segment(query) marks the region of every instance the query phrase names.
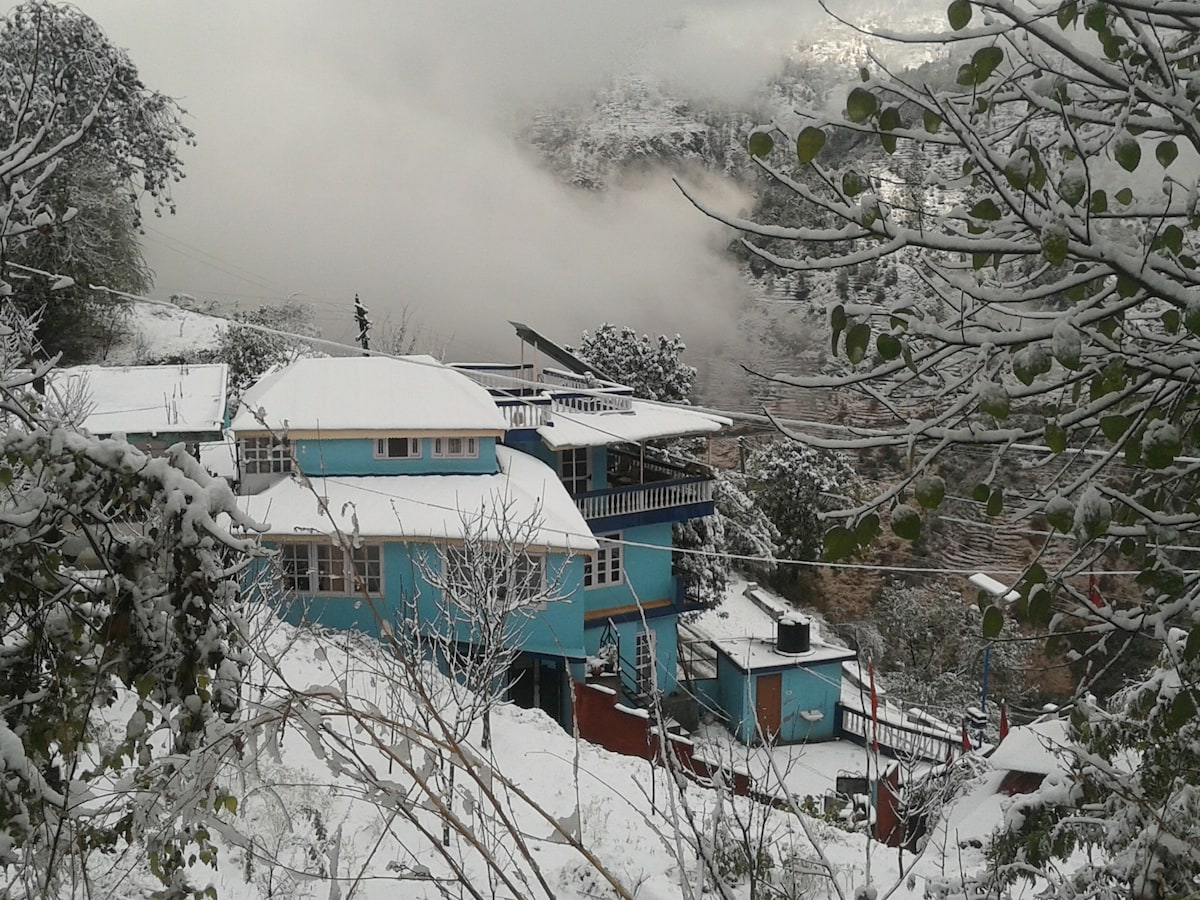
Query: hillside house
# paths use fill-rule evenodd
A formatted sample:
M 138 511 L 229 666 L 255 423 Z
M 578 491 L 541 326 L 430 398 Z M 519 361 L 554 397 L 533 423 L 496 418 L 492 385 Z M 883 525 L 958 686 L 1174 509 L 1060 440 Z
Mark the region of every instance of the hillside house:
M 171 445 L 183 442 L 198 456 L 201 444 L 221 441 L 226 418 L 228 366 L 216 364 L 111 367 L 88 365 L 54 370 L 47 378 L 46 393 L 62 406 L 76 413 L 81 428 L 100 438 L 122 433 L 130 443 L 151 454 L 158 454 Z
M 247 512 L 268 525 L 264 540 L 280 548 L 285 580 L 298 600 L 291 613 L 325 625 L 379 633 L 407 614 L 426 630 L 447 619 L 434 574 L 446 571 L 474 525 L 498 518 L 537 523 L 530 547 L 553 590 L 546 602 L 523 614 L 512 699 L 547 710 L 564 724 L 570 721 L 570 686 L 587 678 L 587 661 L 604 660 L 632 703 L 654 689 L 669 696 L 677 687 L 676 619 L 687 603 L 687 586 L 672 571 L 672 523 L 713 512 L 711 477 L 704 467 L 668 461 L 645 446 L 649 440 L 719 431 L 726 419 L 634 400 L 628 388 L 579 379 L 564 371 L 502 366 L 446 367 L 429 357 L 304 359 L 262 379 L 248 391 L 230 426 L 237 442 L 240 486 Z M 332 540 L 337 532 L 355 537 L 354 559 L 344 559 Z M 359 569 L 371 603 L 353 590 L 353 568 Z

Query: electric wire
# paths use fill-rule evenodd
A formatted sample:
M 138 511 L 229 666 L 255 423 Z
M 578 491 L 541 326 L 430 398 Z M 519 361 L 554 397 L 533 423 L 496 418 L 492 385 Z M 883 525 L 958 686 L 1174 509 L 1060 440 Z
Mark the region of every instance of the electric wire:
M 968 575 L 977 573 L 980 569 L 927 566 L 908 566 L 804 560 L 728 553 L 700 548 L 671 548 L 671 552 L 745 562 L 805 567 L 915 574 Z M 269 326 L 241 321 L 218 314 L 207 314 L 234 327 L 360 355 L 377 356 L 442 370 L 447 366 L 437 360 L 396 354 L 309 335 L 298 334 Z M 638 402 L 657 407 L 682 409 L 716 417 L 773 427 L 780 425 L 821 427 L 859 434 L 885 434 L 881 431 L 833 423 L 765 416 L 698 406 L 647 400 L 639 398 Z M 88 289 L 138 303 L 174 310 L 182 309 L 173 303 L 100 285 L 88 285 Z M 597 424 L 556 410 L 555 415 L 592 429 L 619 442 L 629 442 L 626 437 L 607 430 Z M 542 382 L 516 376 L 504 375 L 513 388 L 526 387 L 544 391 L 548 386 Z M 62 277 L 53 273 L 9 261 L 5 263 L 9 268 L 49 278 Z M 414 500 L 359 486 L 360 490 L 423 505 L 459 511 L 454 508 Z M 611 398 L 611 393 L 601 388 L 571 387 L 572 392 L 602 398 Z M 661 550 L 665 548 L 659 545 L 613 538 L 608 543 Z M 1011 448 L 1046 453 L 1052 452 L 1046 446 L 1015 444 Z M 989 570 L 992 574 L 1019 577 L 1025 573 L 1024 569 Z M 533 407 L 538 406 L 531 399 L 513 394 L 507 397 Z M 1105 574 L 1134 576 L 1142 570 L 1115 571 L 1106 569 Z M 1101 454 L 1105 452 L 1079 448 L 1075 452 Z M 589 532 L 572 536 L 594 539 L 594 535 Z M 1200 574 L 1200 569 L 1182 571 L 1187 575 Z M 674 457 L 690 462 L 686 457 Z

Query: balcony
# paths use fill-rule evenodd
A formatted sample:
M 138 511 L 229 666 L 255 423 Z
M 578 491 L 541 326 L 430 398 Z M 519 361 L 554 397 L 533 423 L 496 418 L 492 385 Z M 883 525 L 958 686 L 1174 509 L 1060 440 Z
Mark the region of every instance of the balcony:
M 576 494 L 574 499 L 581 513 L 595 532 L 638 525 L 680 521 L 713 514 L 713 487 L 711 475 L 705 467 L 695 464 L 681 466 L 661 460 L 648 459 L 636 454 L 610 448 L 608 472 L 609 488 Z

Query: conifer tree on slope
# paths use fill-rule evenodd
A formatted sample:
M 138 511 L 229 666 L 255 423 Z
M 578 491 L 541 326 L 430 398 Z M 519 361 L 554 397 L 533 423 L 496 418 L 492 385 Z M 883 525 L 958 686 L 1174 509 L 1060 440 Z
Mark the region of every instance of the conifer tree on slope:
M 1016 581 L 1020 602 L 986 609 L 982 629 L 993 637 L 1009 616 L 1049 635 L 1074 629 L 1090 636 L 1090 653 L 1113 653 L 1139 635 L 1158 642 L 1159 660 L 1117 696 L 1097 699 L 1080 683 L 1071 730 L 1080 746 L 1069 775 L 1020 805 L 992 858 L 994 884 L 1037 875 L 1059 895 L 1156 897 L 1194 894 L 1200 852 L 1200 576 L 1193 547 L 1200 532 L 1200 401 L 1196 364 L 1200 354 L 1200 209 L 1200 4 L 1192 0 L 952 0 L 945 33 L 918 37 L 947 45 L 956 61 L 952 85 L 939 87 L 870 62 L 838 111 L 804 111 L 794 128 L 765 123 L 750 138 L 748 149 L 763 169 L 811 206 L 835 217 L 832 227 L 763 227 L 692 202 L 742 232 L 752 251 L 763 241 L 794 240 L 795 253 L 757 252 L 787 270 L 830 270 L 890 256 L 912 268 L 923 292 L 830 308 L 832 346 L 848 365 L 836 376 L 790 379 L 797 385 L 865 391 L 895 415 L 890 428 L 799 436 L 811 445 L 839 449 L 904 446 L 912 464 L 903 478 L 835 517 L 825 540 L 829 557 L 853 554 L 885 526 L 909 540 L 918 536 L 930 511 L 954 503 L 985 519 L 1022 525 L 1045 520 L 1056 535 Z M 897 186 L 879 172 L 821 154 L 827 136 L 846 128 L 900 157 L 919 148 L 938 163 L 919 169 L 923 184 Z M 946 485 L 937 469 L 964 447 L 988 452 L 995 464 L 977 485 Z M 1094 602 L 1087 596 L 1091 572 L 1134 570 L 1137 588 Z M 1053 862 L 1084 843 L 1101 850 L 1065 872 Z M 1006 473 L 1009 462 L 1027 466 L 1018 485 Z

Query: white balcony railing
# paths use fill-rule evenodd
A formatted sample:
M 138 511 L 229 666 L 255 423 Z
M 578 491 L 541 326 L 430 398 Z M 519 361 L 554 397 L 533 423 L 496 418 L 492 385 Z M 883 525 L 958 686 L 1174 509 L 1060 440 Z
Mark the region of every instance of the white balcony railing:
M 497 408 L 505 418 L 510 429 L 529 428 L 536 428 L 550 423 L 552 418 L 552 411 L 549 403 L 545 401 L 523 400 L 515 400 L 508 402 L 497 402 Z
M 575 501 L 585 520 L 591 520 L 667 509 L 713 501 L 713 482 L 706 477 L 668 482 L 661 482 L 593 492 L 576 496 Z

